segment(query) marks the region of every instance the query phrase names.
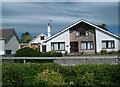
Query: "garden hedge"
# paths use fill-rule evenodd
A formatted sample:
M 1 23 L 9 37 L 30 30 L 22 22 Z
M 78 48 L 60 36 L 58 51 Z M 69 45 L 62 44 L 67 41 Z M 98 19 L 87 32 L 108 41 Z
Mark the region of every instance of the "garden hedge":
M 62 53 L 61 52 L 51 51 L 44 53 L 40 52 L 37 50 L 29 47 L 25 47 L 25 48 L 20 49 L 16 51 L 15 56 L 16 57 L 61 57 L 62 55 Z
M 119 64 L 113 65 L 106 64 L 100 65 L 91 65 L 87 64 L 85 65 L 69 66 L 61 66 L 57 64 L 53 63 L 28 63 L 24 64 L 20 63 L 3 63 L 2 68 L 2 77 L 3 87 L 19 87 L 23 86 L 28 87 L 28 86 L 33 87 L 52 87 L 54 84 L 54 87 L 58 86 L 61 87 L 67 87 L 71 86 L 75 87 L 92 85 L 92 87 L 101 87 L 105 86 L 110 87 L 120 87 L 120 79 L 119 81 L 120 75 L 120 66 Z

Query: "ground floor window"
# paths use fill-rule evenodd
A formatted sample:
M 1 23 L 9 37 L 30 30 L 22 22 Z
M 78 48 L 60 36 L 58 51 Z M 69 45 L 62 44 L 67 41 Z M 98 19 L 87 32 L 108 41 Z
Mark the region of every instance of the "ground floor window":
M 51 45 L 51 49 L 55 51 L 65 51 L 65 42 L 52 42 Z
M 115 45 L 114 40 L 108 40 L 106 41 L 102 41 L 102 47 L 103 49 L 107 49 L 108 47 L 108 49 L 113 48 L 115 48 Z
M 12 51 L 10 50 L 5 50 L 6 54 L 11 54 Z
M 81 41 L 81 49 L 93 49 L 94 45 L 93 47 L 93 41 Z

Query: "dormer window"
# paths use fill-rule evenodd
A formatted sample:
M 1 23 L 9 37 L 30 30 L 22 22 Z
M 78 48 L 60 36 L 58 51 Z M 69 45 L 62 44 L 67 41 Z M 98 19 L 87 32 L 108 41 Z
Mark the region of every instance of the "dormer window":
M 45 39 L 44 36 L 41 36 L 41 40 L 44 40 Z

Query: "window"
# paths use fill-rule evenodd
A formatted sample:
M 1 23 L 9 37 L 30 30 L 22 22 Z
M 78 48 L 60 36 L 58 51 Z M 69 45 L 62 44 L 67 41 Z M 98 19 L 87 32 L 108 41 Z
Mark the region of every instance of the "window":
M 5 50 L 6 54 L 11 54 L 12 50 Z
M 115 48 L 115 45 L 113 40 L 109 41 L 102 41 L 102 48 L 105 49 L 110 48 L 108 49 L 112 48 Z
M 65 49 L 65 42 L 52 42 L 51 45 L 51 49 L 55 51 L 64 51 Z
M 41 40 L 44 40 L 44 36 L 41 36 Z
M 84 30 L 80 30 L 80 36 L 86 36 L 86 31 Z
M 81 49 L 93 49 L 93 41 L 82 41 L 81 44 Z
M 81 31 L 76 31 L 76 36 L 88 36 L 88 32 L 85 30 L 79 30 Z
M 79 31 L 76 31 L 76 36 L 79 36 Z

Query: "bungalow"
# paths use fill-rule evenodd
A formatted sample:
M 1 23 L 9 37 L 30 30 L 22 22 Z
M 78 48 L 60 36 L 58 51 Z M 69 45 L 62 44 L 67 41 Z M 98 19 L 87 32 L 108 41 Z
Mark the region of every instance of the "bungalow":
M 0 32 L 0 55 L 10 54 L 14 54 L 19 48 L 19 42 L 18 38 L 14 29 L 1 29 Z
M 43 52 L 43 49 L 47 52 L 52 50 L 54 51 L 58 51 L 64 53 L 67 51 L 69 53 L 83 52 L 89 54 L 91 54 L 99 52 L 102 50 L 111 51 L 119 51 L 120 49 L 119 45 L 120 43 L 120 37 L 108 31 L 97 26 L 96 25 L 89 22 L 85 20 L 80 20 L 64 29 L 52 36 L 51 37 L 50 34 L 50 32 L 48 32 L 49 37 L 47 38 L 39 44 L 40 48 L 43 48 L 39 51 Z M 50 26 L 48 24 L 48 29 L 49 29 L 48 31 L 50 30 Z
M 48 37 L 46 34 L 42 33 L 40 34 L 31 41 L 29 42 L 29 46 L 37 46 L 35 47 L 39 48 L 39 50 L 43 51 L 41 52 L 46 52 L 46 46 L 42 45 L 43 41 L 45 41 Z M 43 46 L 38 46 L 41 45 Z

